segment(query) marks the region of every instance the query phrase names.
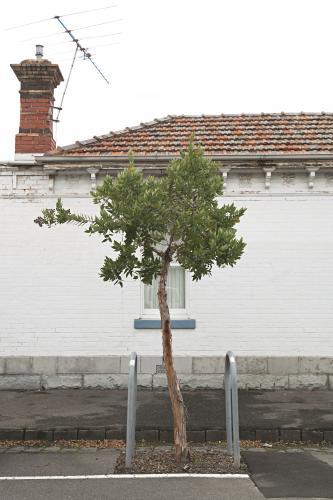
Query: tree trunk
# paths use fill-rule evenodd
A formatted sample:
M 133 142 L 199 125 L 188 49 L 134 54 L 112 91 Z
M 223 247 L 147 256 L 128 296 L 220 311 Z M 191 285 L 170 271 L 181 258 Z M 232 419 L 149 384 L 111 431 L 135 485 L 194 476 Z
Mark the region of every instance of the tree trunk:
M 160 275 L 158 290 L 158 298 L 162 329 L 163 355 L 167 378 L 169 394 L 172 406 L 174 433 L 174 439 L 176 454 L 176 458 L 177 462 L 185 462 L 189 457 L 189 451 L 187 446 L 186 429 L 186 414 L 185 407 L 173 361 L 172 346 L 172 338 L 170 316 L 167 300 L 166 285 L 167 278 L 170 266 L 170 262 L 167 258 L 162 260 L 162 265 Z

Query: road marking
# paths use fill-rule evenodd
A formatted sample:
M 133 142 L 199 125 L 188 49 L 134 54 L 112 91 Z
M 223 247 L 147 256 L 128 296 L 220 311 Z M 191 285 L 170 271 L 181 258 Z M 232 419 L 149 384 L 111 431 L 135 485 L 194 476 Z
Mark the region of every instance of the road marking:
M 247 479 L 250 477 L 246 474 L 202 474 L 188 473 L 190 474 L 182 473 L 179 474 L 175 473 L 171 473 L 169 474 L 116 474 L 94 475 L 90 475 L 46 476 L 10 476 L 0 477 L 0 481 L 11 481 L 34 480 L 78 480 L 101 479 L 140 479 L 175 478 L 205 478 L 209 479 L 213 478 L 218 479 Z

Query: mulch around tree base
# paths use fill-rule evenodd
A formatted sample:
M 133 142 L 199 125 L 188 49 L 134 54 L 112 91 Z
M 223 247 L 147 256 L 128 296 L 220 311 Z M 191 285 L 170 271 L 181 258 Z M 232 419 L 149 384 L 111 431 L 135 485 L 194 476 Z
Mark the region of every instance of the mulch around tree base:
M 198 447 L 190 449 L 190 460 L 186 463 L 180 464 L 176 462 L 174 449 L 163 447 L 137 449 L 135 457 L 132 462 L 132 466 L 130 470 L 125 468 L 125 454 L 123 451 L 116 462 L 115 473 L 121 474 L 132 473 L 140 474 L 169 473 L 247 473 L 247 468 L 244 462 L 239 468 L 234 467 L 233 458 L 227 455 L 221 448 L 215 447 Z

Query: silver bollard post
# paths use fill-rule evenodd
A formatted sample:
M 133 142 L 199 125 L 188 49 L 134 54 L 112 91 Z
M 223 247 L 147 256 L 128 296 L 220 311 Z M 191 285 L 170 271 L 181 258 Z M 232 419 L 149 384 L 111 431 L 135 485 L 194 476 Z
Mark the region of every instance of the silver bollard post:
M 226 416 L 227 451 L 229 455 L 233 454 L 234 460 L 234 465 L 239 468 L 240 464 L 240 455 L 239 432 L 238 400 L 237 375 L 237 370 L 235 356 L 231 351 L 228 351 L 226 355 L 225 364 L 225 392 Z
M 227 451 L 228 455 L 232 455 L 233 451 L 232 442 L 233 442 L 232 435 L 232 416 L 231 403 L 232 405 L 231 399 L 230 378 L 229 363 L 227 366 L 227 360 L 226 358 L 225 377 L 225 395 L 226 417 L 226 427 L 227 447 Z
M 130 468 L 132 463 L 132 459 L 134 455 L 135 451 L 135 441 L 136 419 L 137 386 L 137 354 L 133 351 L 131 354 L 129 365 L 128 392 L 127 417 L 126 447 L 126 453 L 125 464 L 126 468 Z

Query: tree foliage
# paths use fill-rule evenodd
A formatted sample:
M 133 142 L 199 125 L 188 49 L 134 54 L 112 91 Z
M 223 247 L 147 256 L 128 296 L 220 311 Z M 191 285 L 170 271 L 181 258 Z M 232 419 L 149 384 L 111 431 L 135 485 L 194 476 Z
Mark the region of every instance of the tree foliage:
M 57 200 L 56 209 L 43 209 L 43 215 L 35 220 L 36 224 L 50 226 L 66 223 L 85 224 L 87 234 L 100 234 L 104 242 L 108 243 L 114 251 L 111 256 L 106 256 L 101 271 L 101 277 L 106 281 L 110 281 L 122 285 L 124 277 L 130 276 L 149 285 L 160 273 L 161 261 L 167 250 L 169 261 L 176 259 L 180 265 L 191 273 L 192 279 L 196 281 L 211 273 L 213 265 L 220 267 L 233 266 L 242 254 L 245 246 L 242 238 L 237 238 L 235 226 L 245 212 L 244 208 L 236 208 L 233 203 L 219 206 L 218 199 L 223 193 L 223 180 L 217 163 L 204 157 L 203 151 L 191 142 L 187 150 L 181 153 L 180 158 L 172 161 L 162 177 L 151 176 L 145 177 L 141 171 L 136 168 L 131 157 L 128 167 L 115 178 L 108 176 L 104 181 L 92 194 L 93 200 L 99 207 L 99 214 L 92 217 L 74 213 L 63 207 L 61 200 Z

